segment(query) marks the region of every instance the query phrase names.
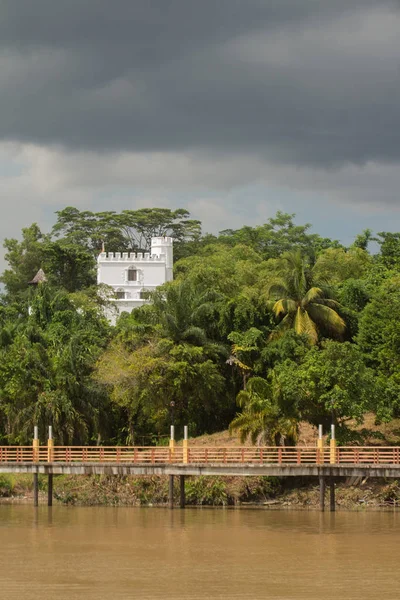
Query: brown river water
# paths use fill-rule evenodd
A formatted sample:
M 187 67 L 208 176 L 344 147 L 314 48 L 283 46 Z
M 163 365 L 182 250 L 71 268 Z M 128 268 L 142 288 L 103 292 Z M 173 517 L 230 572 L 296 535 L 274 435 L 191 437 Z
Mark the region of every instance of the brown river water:
M 347 512 L 329 513 L 239 509 L 194 509 L 120 508 L 34 507 L 15 505 L 0 505 L 0 600 L 67 600 L 186 599 L 317 600 L 396 600 L 400 598 L 400 512 Z

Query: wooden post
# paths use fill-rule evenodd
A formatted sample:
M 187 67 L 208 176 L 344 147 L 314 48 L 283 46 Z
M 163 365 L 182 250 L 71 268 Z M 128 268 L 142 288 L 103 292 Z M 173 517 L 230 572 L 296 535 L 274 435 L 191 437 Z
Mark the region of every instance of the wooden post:
M 320 508 L 321 512 L 324 512 L 325 508 L 325 477 L 322 475 L 319 476 L 320 496 Z
M 48 506 L 52 506 L 53 500 L 53 475 L 54 474 L 50 473 L 48 475 Z
M 185 508 L 185 475 L 180 475 L 180 507 L 181 509 Z
M 39 488 L 38 483 L 38 474 L 37 472 L 33 474 L 33 490 L 34 502 L 34 506 L 37 507 L 38 505 L 38 492 Z
M 330 491 L 330 510 L 331 512 L 335 512 L 335 483 L 333 477 L 331 476 L 329 481 Z
M 174 475 L 169 475 L 169 508 L 172 509 L 174 508 Z

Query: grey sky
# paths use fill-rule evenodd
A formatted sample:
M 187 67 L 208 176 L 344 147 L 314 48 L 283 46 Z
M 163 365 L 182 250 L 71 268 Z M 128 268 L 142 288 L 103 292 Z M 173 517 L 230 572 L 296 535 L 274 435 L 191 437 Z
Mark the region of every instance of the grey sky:
M 372 0 L 113 0 L 0 0 L 0 192 L 8 217 L 0 226 L 0 237 L 15 234 L 34 219 L 49 227 L 53 211 L 67 204 L 92 209 L 137 207 L 143 205 L 187 206 L 205 222 L 205 229 L 263 222 L 279 208 L 299 213 L 332 237 L 351 236 L 370 221 L 400 229 L 399 201 L 400 123 L 400 5 L 398 1 Z M 348 222 L 342 231 L 329 231 L 323 215 L 334 222 L 337 211 L 354 216 L 354 230 Z

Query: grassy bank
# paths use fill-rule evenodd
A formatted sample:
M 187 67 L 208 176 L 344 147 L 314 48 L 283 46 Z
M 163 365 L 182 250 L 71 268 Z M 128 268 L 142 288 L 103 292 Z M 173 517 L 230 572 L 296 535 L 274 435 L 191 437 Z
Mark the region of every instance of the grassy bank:
M 267 477 L 233 477 L 229 478 L 211 477 L 188 477 L 185 482 L 187 505 L 229 506 L 254 505 L 288 508 L 319 508 L 319 489 L 314 480 L 296 479 L 282 479 Z M 143 477 L 73 476 L 55 476 L 54 481 L 54 496 L 56 502 L 66 505 L 95 506 L 121 506 L 166 505 L 168 498 L 168 478 L 153 476 Z M 391 480 L 353 480 L 349 480 L 337 482 L 336 493 L 336 502 L 339 509 L 359 509 L 400 506 L 400 482 Z M 0 498 L 19 501 L 32 498 L 32 477 L 25 475 L 0 475 Z M 47 478 L 39 476 L 39 488 L 44 498 L 47 490 Z M 176 481 L 175 493 L 177 504 L 179 496 L 178 481 Z

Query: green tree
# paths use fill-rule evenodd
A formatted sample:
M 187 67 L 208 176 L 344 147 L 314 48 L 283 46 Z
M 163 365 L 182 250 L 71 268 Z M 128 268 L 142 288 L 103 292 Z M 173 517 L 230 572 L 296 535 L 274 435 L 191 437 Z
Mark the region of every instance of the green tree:
M 220 244 L 215 244 L 206 247 L 198 254 L 179 261 L 175 267 L 176 280 L 186 280 L 196 289 L 212 290 L 215 295 L 213 304 L 215 311 L 208 319 L 208 330 L 211 337 L 226 342 L 228 334 L 232 331 L 242 332 L 254 327 L 260 329 L 272 327 L 272 317 L 262 298 L 263 278 L 268 268 L 267 264 L 256 252 L 241 244 L 231 248 Z
M 338 284 L 350 279 L 360 279 L 366 274 L 372 263 L 370 255 L 364 250 L 360 248 L 354 248 L 347 250 L 340 248 L 330 248 L 321 252 L 313 268 L 313 278 L 317 281 L 324 282 L 330 285 Z
M 254 369 L 254 364 L 260 353 L 260 347 L 263 342 L 263 335 L 261 331 L 255 328 L 251 328 L 245 332 L 231 332 L 228 336 L 229 341 L 233 342 L 231 350 L 231 355 L 227 361 L 227 363 L 236 367 L 239 371 L 243 379 L 243 388 L 245 391 L 246 387 L 247 381 Z
M 365 308 L 360 318 L 359 331 L 357 338 L 357 342 L 369 365 L 381 371 L 388 376 L 400 370 L 400 332 L 399 328 L 400 316 L 400 276 L 398 275 L 382 283 L 376 291 L 370 302 Z
M 190 213 L 184 209 L 147 208 L 135 210 L 125 210 L 120 213 L 109 211 L 95 213 L 88 211 L 80 211 L 72 206 L 57 212 L 58 219 L 52 230 L 52 236 L 61 237 L 71 244 L 83 246 L 95 255 L 101 250 L 103 244 L 112 251 L 134 251 L 149 252 L 151 247 L 151 237 L 168 236 L 173 237 L 175 242 L 175 250 L 179 251 L 180 246 L 186 242 L 198 240 L 201 234 L 201 223 L 196 220 L 190 219 Z
M 294 223 L 295 214 L 289 214 L 278 211 L 275 217 L 270 218 L 266 224 L 254 227 L 245 226 L 238 230 L 229 229 L 220 232 L 219 240 L 233 246 L 239 244 L 243 244 L 254 250 L 264 259 L 278 258 L 285 252 L 289 252 L 298 249 L 313 262 L 322 249 L 332 247 L 338 248 L 342 246 L 336 241 L 320 237 L 318 234 L 309 234 L 310 224 L 298 225 Z
M 397 271 L 400 267 L 400 233 L 381 232 L 377 234 L 377 238 L 376 240 L 380 246 L 380 253 L 379 257 L 382 263 L 386 268 L 391 269 L 395 268 Z
M 6 251 L 5 256 L 8 267 L 3 273 L 0 280 L 5 286 L 9 301 L 16 301 L 22 297 L 26 296 L 28 285 L 42 265 L 44 257 L 43 247 L 43 243 L 47 238 L 40 230 L 37 224 L 33 223 L 30 227 L 22 229 L 22 240 L 10 239 L 6 238 L 3 245 Z
M 316 426 L 322 423 L 327 431 L 332 421 L 339 426 L 338 435 L 344 437 L 348 434 L 347 425 L 351 419 L 361 423 L 366 412 L 376 410 L 376 379 L 373 371 L 366 366 L 361 352 L 354 344 L 329 340 L 323 343 L 321 350 L 314 346 L 304 356 L 300 363 L 289 361 L 278 364 L 274 370 L 274 375 L 282 396 L 281 402 L 286 411 L 292 414 L 297 414 L 299 420 L 305 420 Z
M 114 343 L 101 358 L 98 365 L 98 381 L 108 386 L 112 402 L 123 411 L 126 424 L 125 441 L 133 443 L 141 436 L 152 433 L 167 434 L 171 423 L 170 405 L 173 401 L 175 405 L 175 421 L 178 436 L 183 429 L 183 425 L 189 425 L 192 436 L 215 431 L 222 428 L 233 411 L 226 402 L 226 394 L 224 390 L 224 379 L 216 363 L 208 357 L 206 352 L 202 347 L 183 342 L 175 345 L 170 339 L 151 337 L 145 346 L 138 340 L 137 347 L 132 350 L 132 339 L 129 350 L 118 339 Z
M 338 313 L 339 304 L 328 296 L 327 290 L 313 284 L 313 273 L 299 251 L 284 253 L 278 263 L 275 279 L 270 284 L 267 289 L 268 298 L 272 299 L 271 306 L 275 315 L 280 321 L 277 329 L 278 333 L 294 327 L 297 334 L 308 336 L 310 343 L 315 344 L 321 331 L 332 336 L 343 337 L 346 327 L 344 320 Z
M 298 419 L 292 415 L 284 414 L 280 402 L 280 391 L 273 377 L 268 381 L 259 377 L 254 377 L 248 380 L 247 388 L 239 392 L 237 399 L 237 404 L 242 410 L 238 413 L 230 424 L 229 429 L 230 433 L 237 432 L 242 443 L 249 439 L 253 444 L 264 445 L 272 444 L 276 445 L 284 443 L 288 445 L 294 444 L 298 436 Z
M 137 435 L 147 435 L 152 431 L 161 434 L 167 433 L 171 418 L 169 404 L 174 402 L 176 424 L 181 429 L 186 424 L 190 425 L 192 433 L 210 432 L 224 426 L 232 416 L 233 402 L 232 385 L 225 378 L 229 371 L 225 362 L 228 355 L 228 347 L 213 337 L 214 328 L 215 304 L 219 300 L 217 292 L 197 287 L 191 279 L 179 279 L 165 285 L 152 295 L 152 303 L 139 309 L 121 319 L 117 327 L 118 334 L 115 341 L 99 362 L 98 372 L 99 380 L 109 386 L 111 400 L 125 413 L 127 424 L 127 435 L 130 440 L 137 439 Z
M 96 439 L 98 435 L 107 431 L 106 416 L 107 399 L 99 385 L 91 377 L 97 358 L 107 342 L 108 324 L 99 314 L 99 309 L 95 301 L 54 289 L 46 283 L 39 285 L 31 299 L 29 316 L 21 316 L 14 330 L 12 339 L 0 348 L 0 419 L 4 424 L 5 440 L 11 443 L 30 443 L 34 424 L 39 426 L 41 438 L 46 440 L 47 426 L 53 425 L 57 443 L 81 443 Z M 2 322 L 1 331 L 7 327 L 7 322 Z
M 356 340 L 365 358 L 366 363 L 375 370 L 378 376 L 380 384 L 378 413 L 382 419 L 387 420 L 400 414 L 400 333 L 399 329 L 400 315 L 400 276 L 396 275 L 382 282 L 375 292 L 370 302 L 363 311 L 360 318 L 358 334 Z
M 370 229 L 365 229 L 362 233 L 357 235 L 354 242 L 353 247 L 355 248 L 359 248 L 366 251 L 368 248 L 369 242 L 373 240 L 372 230 Z
M 93 255 L 86 250 L 77 245 L 62 240 L 60 241 L 49 241 L 44 244 L 43 251 L 43 261 L 42 263 L 49 281 L 56 287 L 65 289 L 69 292 L 75 292 L 87 288 L 96 284 L 96 263 Z

